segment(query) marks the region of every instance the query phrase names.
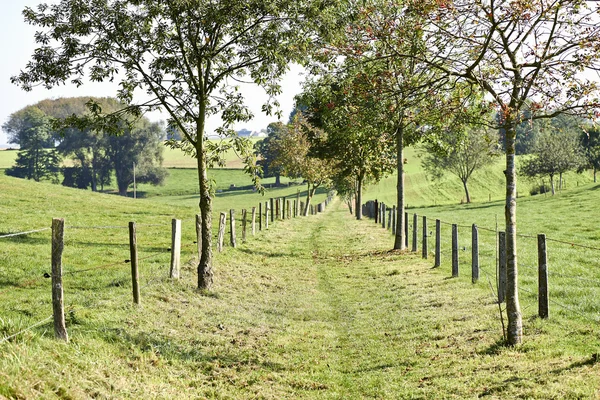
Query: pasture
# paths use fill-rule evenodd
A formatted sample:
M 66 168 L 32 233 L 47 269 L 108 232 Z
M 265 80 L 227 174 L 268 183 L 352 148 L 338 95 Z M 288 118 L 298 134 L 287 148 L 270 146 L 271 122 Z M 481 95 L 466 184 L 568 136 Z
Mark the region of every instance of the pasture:
M 49 278 L 50 231 L 0 239 L 0 339 L 20 333 L 0 344 L 0 397 L 13 398 L 290 398 L 487 398 L 592 399 L 600 395 L 598 309 L 598 216 L 594 211 L 600 196 L 600 186 L 586 182 L 586 174 L 567 177 L 567 189 L 555 196 L 523 196 L 517 206 L 519 233 L 529 236 L 542 233 L 568 244 L 549 243 L 551 312 L 549 320 L 536 318 L 535 248 L 527 236 L 519 239 L 525 344 L 512 349 L 502 346 L 502 329 L 492 288 L 495 269 L 494 233 L 482 235 L 482 275 L 479 283 L 471 284 L 469 230 L 470 223 L 495 230 L 496 217 L 502 226 L 503 207 L 499 165 L 475 178 L 473 204 L 460 204 L 462 186 L 449 177 L 439 183 L 440 190 L 430 189 L 417 163 L 409 159 L 409 214 L 427 215 L 433 228 L 435 218 L 460 225 L 461 275 L 450 280 L 449 246 L 443 247 L 441 268 L 432 269 L 432 259 L 424 260 L 418 254 L 391 252 L 392 234 L 368 220 L 356 221 L 338 199 L 323 214 L 276 222 L 243 243 L 215 254 L 215 289 L 209 292 L 196 291 L 194 215 L 198 204 L 195 169 L 173 168 L 164 187 L 139 187 L 145 198 L 133 199 L 0 176 L 0 235 L 48 227 L 52 217 L 65 217 L 67 226 L 63 269 L 69 345 L 53 339 Z M 234 208 L 237 214 L 272 197 L 303 195 L 307 187 L 301 185 L 269 189 L 264 196 L 242 187 L 250 181 L 237 169 L 210 170 L 217 182 L 214 214 Z M 137 221 L 142 307 L 132 305 L 127 222 Z M 183 219 L 182 279 L 168 279 L 171 218 Z M 378 198 L 394 205 L 394 176 L 368 188 L 364 199 Z M 443 224 L 444 241 L 449 242 L 449 226 Z M 327 196 L 322 190 L 315 203 Z M 526 181 L 519 191 L 528 191 Z

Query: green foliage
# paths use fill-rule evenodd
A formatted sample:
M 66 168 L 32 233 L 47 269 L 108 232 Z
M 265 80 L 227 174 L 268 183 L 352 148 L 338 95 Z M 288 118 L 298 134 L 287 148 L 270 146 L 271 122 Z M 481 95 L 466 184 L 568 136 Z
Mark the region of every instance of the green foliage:
M 431 141 L 424 144 L 421 162 L 424 170 L 434 179 L 439 179 L 446 171 L 458 177 L 464 186 L 467 204 L 471 202 L 468 186 L 468 181 L 474 172 L 492 164 L 496 157 L 500 155 L 497 135 L 492 131 L 481 128 L 474 127 L 466 129 L 465 134 L 452 130 L 448 130 L 445 135 L 440 135 L 436 142 Z
M 523 175 L 531 178 L 538 177 L 548 177 L 551 185 L 552 194 L 555 194 L 554 179 L 556 175 L 562 176 L 565 172 L 577 170 L 585 163 L 584 150 L 581 145 L 579 136 L 571 133 L 564 133 L 549 131 L 545 131 L 539 136 L 531 157 L 526 158 L 522 164 L 520 172 Z
M 254 143 L 254 150 L 257 155 L 261 157 L 258 163 L 262 169 L 262 177 L 276 177 L 276 185 L 280 183 L 281 168 L 276 165 L 275 161 L 278 155 L 278 151 L 276 143 L 280 139 L 283 132 L 286 128 L 281 122 L 269 124 L 267 128 L 267 137 L 259 141 Z

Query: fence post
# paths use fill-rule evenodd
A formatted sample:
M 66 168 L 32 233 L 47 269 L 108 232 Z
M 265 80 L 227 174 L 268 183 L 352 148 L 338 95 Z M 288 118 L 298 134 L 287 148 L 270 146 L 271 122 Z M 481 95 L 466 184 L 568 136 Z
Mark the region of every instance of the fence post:
M 452 224 L 452 277 L 459 277 L 459 255 L 458 250 L 459 252 L 458 235 L 458 228 L 457 224 Z
M 409 243 L 409 219 L 408 212 L 405 212 L 404 214 L 405 222 L 404 226 L 405 236 L 405 248 L 408 249 Z
M 259 231 L 262 231 L 262 202 L 259 202 L 258 217 Z
M 297 200 L 293 200 L 293 218 L 296 218 L 298 214 L 297 212 L 298 208 Z
M 242 217 L 241 215 L 242 221 L 242 241 L 245 242 L 246 240 L 247 222 L 247 211 L 246 209 L 242 209 Z
M 138 258 L 137 245 L 136 226 L 135 222 L 129 222 L 129 229 L 130 251 L 130 257 L 132 277 L 132 281 L 133 299 L 135 304 L 140 304 L 139 274 L 138 269 Z
M 256 207 L 252 207 L 251 216 L 251 230 L 253 237 L 256 233 Z
M 291 206 L 292 202 L 289 198 L 287 201 L 286 213 L 287 211 L 287 219 L 291 219 L 292 218 L 291 214 L 292 214 Z
M 295 206 L 295 215 L 296 217 L 300 215 L 300 210 L 299 208 L 301 204 L 300 201 L 300 191 L 298 190 L 296 195 Z
M 427 217 L 423 215 L 422 220 L 422 226 L 423 224 L 422 233 L 422 258 L 427 260 L 428 256 L 428 242 L 427 221 Z
M 415 212 L 415 214 L 413 214 L 413 232 L 412 247 L 412 251 L 415 252 L 417 251 L 418 243 L 417 245 L 418 237 L 418 232 L 417 234 L 418 226 L 418 216 Z
M 441 263 L 441 221 L 440 219 L 436 219 L 436 237 L 435 254 L 434 267 L 440 267 Z
M 268 229 L 269 227 L 269 201 L 265 202 L 265 229 Z
M 392 235 L 396 236 L 396 224 L 397 212 L 395 204 L 392 208 L 392 219 L 391 223 Z
M 66 325 L 64 313 L 62 274 L 62 256 L 64 248 L 64 219 L 60 218 L 52 218 L 52 243 L 51 247 L 52 287 L 52 298 L 53 314 L 55 337 L 68 342 L 69 340 Z
M 172 219 L 172 230 L 171 253 L 170 278 L 180 278 L 180 270 L 181 236 L 181 220 L 176 219 Z
M 304 216 L 304 213 L 305 205 L 303 201 L 300 201 L 299 206 L 300 204 L 300 211 L 299 215 L 302 216 Z
M 201 226 L 202 228 L 201 221 L 201 216 L 198 214 L 196 214 L 195 219 L 196 235 L 196 239 L 198 254 L 198 259 L 199 261 L 201 257 L 202 247 L 202 237 Z
M 220 214 L 219 226 L 218 237 L 217 248 L 219 252 L 222 252 L 223 248 L 224 235 L 225 233 L 226 215 L 223 211 Z
M 546 237 L 544 234 L 538 234 L 538 306 L 538 313 L 540 318 L 548 319 L 549 315 L 548 279 L 548 271 L 547 256 Z
M 235 221 L 235 211 L 234 209 L 230 209 L 230 240 L 231 246 L 235 248 L 236 246 L 236 242 Z
M 382 202 L 381 204 L 380 217 L 382 228 L 385 229 L 386 225 L 386 205 Z
M 270 198 L 269 200 L 270 214 L 270 222 L 274 222 L 275 214 L 274 216 L 275 211 L 274 202 L 275 202 L 274 198 Z
M 378 225 L 379 221 L 380 205 L 377 199 L 375 199 L 374 204 L 374 221 L 376 225 L 377 223 Z
M 389 230 L 391 229 L 392 221 L 392 212 L 393 212 L 392 208 L 388 208 L 387 225 L 387 230 Z
M 499 253 L 498 276 L 498 302 L 502 304 L 505 300 L 506 291 L 507 275 L 506 249 L 506 237 L 505 232 L 498 232 Z
M 472 227 L 472 283 L 475 284 L 479 279 L 479 248 L 478 229 L 476 224 L 473 224 Z
M 282 219 L 286 220 L 286 214 L 287 210 L 286 203 L 286 198 L 284 197 L 282 198 L 281 215 Z

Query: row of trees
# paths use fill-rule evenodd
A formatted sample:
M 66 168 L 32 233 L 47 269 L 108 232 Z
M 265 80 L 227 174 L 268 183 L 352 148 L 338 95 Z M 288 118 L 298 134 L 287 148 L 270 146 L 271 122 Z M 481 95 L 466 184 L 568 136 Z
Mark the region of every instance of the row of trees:
M 293 130 L 309 142 L 309 154 L 320 160 L 332 160 L 339 172 L 334 179 L 341 190 L 355 192 L 358 201 L 365 178 L 376 180 L 393 166 L 397 173 L 397 203 L 400 215 L 404 212 L 403 150 L 420 142 L 438 144 L 447 136 L 464 137 L 472 125 L 490 127 L 503 133 L 506 158 L 507 312 L 509 345 L 522 341 L 522 321 L 519 302 L 516 239 L 516 145 L 521 123 L 568 113 L 591 113 L 599 104 L 598 85 L 581 72 L 599 68 L 600 29 L 595 20 L 596 6 L 593 1 L 569 0 L 497 0 L 485 3 L 466 0 L 369 0 L 365 1 L 307 0 L 253 0 L 218 2 L 207 0 L 176 0 L 163 3 L 149 0 L 61 0 L 55 5 L 24 10 L 26 21 L 43 29 L 35 36 L 40 46 L 29 65 L 12 80 L 27 90 L 40 83 L 49 87 L 69 81 L 82 85 L 84 76 L 94 81 L 115 80 L 121 84 L 118 98 L 128 106 L 107 116 L 92 106 L 93 117 L 78 121 L 88 126 L 118 127 L 124 112 L 138 114 L 145 109 L 163 108 L 170 116 L 169 126 L 178 129 L 185 139 L 183 144 L 197 160 L 202 221 L 202 252 L 198 268 L 198 288 L 207 289 L 212 286 L 211 197 L 206 171 L 222 149 L 212 148 L 203 135 L 207 115 L 220 114 L 224 123 L 219 133 L 230 136 L 232 123 L 252 119 L 235 82 L 249 80 L 264 87 L 272 100 L 280 91 L 278 81 L 292 60 L 308 64 L 312 75 L 297 103 L 304 114 Z M 248 163 L 247 169 L 255 178 L 254 154 L 245 141 L 236 138 L 233 144 Z M 404 249 L 403 218 L 397 220 L 394 249 Z M 145 89 L 152 99 L 140 105 L 132 102 L 135 89 Z M 263 108 L 268 112 L 276 105 L 270 100 Z
M 35 105 L 26 107 L 12 114 L 2 128 L 8 135 L 9 143 L 18 145 L 20 149 L 14 166 L 4 171 L 7 175 L 39 181 L 49 180 L 59 184 L 61 172 L 63 185 L 82 189 L 103 190 L 105 185 L 110 185 L 114 173 L 119 193 L 125 197 L 128 187 L 134 182 L 133 164 L 136 165 L 136 181 L 142 183 L 161 184 L 168 172 L 161 167 L 164 132 L 162 124 L 152 123 L 145 118 L 139 118 L 131 125 L 123 123 L 121 132 L 117 135 L 110 135 L 101 131 L 71 127 L 64 129 L 55 129 L 53 121 L 74 116 L 85 116 L 88 112 L 85 104 L 91 99 L 80 97 L 41 101 Z M 107 111 L 119 109 L 122 105 L 114 99 L 106 98 L 92 99 Z

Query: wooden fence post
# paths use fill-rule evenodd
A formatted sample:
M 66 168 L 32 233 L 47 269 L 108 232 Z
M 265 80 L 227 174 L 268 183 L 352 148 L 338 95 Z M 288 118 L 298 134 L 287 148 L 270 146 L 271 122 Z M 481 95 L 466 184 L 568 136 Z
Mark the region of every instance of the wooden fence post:
M 253 237 L 256 233 L 256 207 L 252 207 L 251 216 L 251 230 Z
M 391 223 L 392 235 L 396 236 L 396 226 L 397 210 L 395 204 L 392 208 L 392 221 Z
M 269 202 L 265 202 L 265 229 L 268 229 L 269 227 Z
M 546 236 L 543 234 L 538 234 L 538 314 L 540 318 L 547 319 L 549 315 L 548 279 L 548 268 L 547 257 Z
M 64 341 L 69 342 L 64 313 L 63 289 L 62 278 L 62 256 L 64 248 L 64 219 L 60 218 L 52 218 L 52 234 L 51 257 L 52 298 L 53 316 L 55 337 Z
M 422 220 L 422 226 L 423 224 L 422 233 L 422 258 L 427 260 L 428 256 L 428 242 L 427 221 L 427 217 L 423 215 Z
M 195 219 L 196 235 L 196 239 L 198 254 L 198 260 L 200 260 L 202 251 L 202 236 L 201 227 L 202 229 L 201 220 L 201 216 L 198 214 L 196 214 Z
M 258 217 L 259 231 L 262 231 L 262 202 L 259 202 Z
M 298 207 L 297 200 L 293 200 L 293 218 L 296 218 L 298 215 Z
M 274 198 L 270 198 L 269 200 L 270 214 L 270 222 L 274 222 L 275 217 L 274 213 L 275 213 L 274 205 L 275 201 Z
M 298 204 L 300 204 L 300 214 L 298 215 L 303 216 L 304 216 L 304 213 L 305 205 L 303 201 L 302 201 Z
M 219 252 L 222 252 L 223 248 L 224 235 L 225 233 L 226 215 L 223 211 L 220 214 L 219 226 L 218 237 L 217 248 Z
M 282 198 L 281 215 L 282 219 L 286 219 L 286 215 L 287 209 L 286 204 L 287 206 L 286 198 L 284 197 Z
M 296 217 L 300 215 L 300 211 L 301 212 L 299 208 L 301 204 L 300 201 L 300 191 L 298 190 L 296 195 L 295 206 L 295 215 Z
M 235 221 L 235 211 L 234 209 L 230 209 L 230 240 L 231 246 L 235 248 L 236 246 L 236 242 Z
M 377 199 L 375 199 L 374 204 L 374 214 L 375 224 L 378 224 L 379 222 L 380 205 Z
M 389 230 L 391 229 L 392 221 L 392 212 L 393 212 L 392 208 L 388 208 L 387 225 L 387 230 Z
M 498 248 L 499 255 L 498 274 L 498 302 L 502 304 L 505 300 L 507 279 L 507 273 L 506 250 L 506 237 L 505 232 L 498 232 Z
M 181 220 L 176 219 L 172 219 L 172 230 L 171 253 L 170 278 L 180 278 L 180 265 L 181 243 Z
M 413 215 L 413 230 L 412 247 L 412 251 L 415 252 L 417 251 L 418 243 L 418 216 L 415 212 Z
M 408 249 L 409 243 L 409 217 L 408 212 L 405 212 L 404 214 L 405 222 L 404 226 L 405 236 L 405 248 Z
M 292 212 L 291 208 L 292 202 L 289 198 L 287 201 L 286 213 L 287 211 L 287 219 L 291 219 L 292 217 Z
M 242 209 L 242 216 L 241 214 L 242 222 L 242 242 L 246 242 L 247 221 L 247 211 L 246 209 Z
M 132 281 L 133 299 L 134 303 L 139 305 L 140 303 L 139 275 L 138 266 L 137 238 L 136 233 L 136 226 L 135 222 L 129 222 L 129 230 L 130 252 L 130 258 L 132 277 Z
M 382 228 L 385 229 L 386 225 L 386 209 L 387 209 L 386 205 L 382 202 L 381 204 L 380 217 Z
M 478 229 L 477 225 L 473 223 L 472 228 L 472 283 L 475 284 L 479 279 L 479 248 Z
M 459 253 L 458 232 L 458 228 L 457 224 L 452 224 L 452 277 L 459 277 Z
M 434 267 L 440 267 L 441 263 L 441 221 L 440 219 L 436 219 L 436 237 L 435 254 Z

